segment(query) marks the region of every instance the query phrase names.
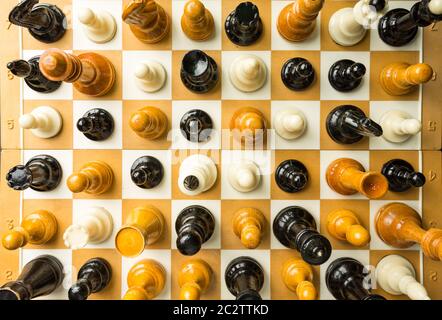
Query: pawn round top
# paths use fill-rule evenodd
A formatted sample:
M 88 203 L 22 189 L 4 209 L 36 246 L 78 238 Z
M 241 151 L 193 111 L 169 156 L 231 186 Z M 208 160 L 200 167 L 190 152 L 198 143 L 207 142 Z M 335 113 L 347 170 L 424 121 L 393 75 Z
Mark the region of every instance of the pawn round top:
M 69 300 L 85 300 L 88 298 L 91 293 L 89 289 L 89 287 L 86 281 L 80 281 L 76 283 L 69 289 L 68 294 Z
M 413 84 L 420 84 L 425 83 L 431 80 L 433 76 L 433 70 L 431 66 L 425 63 L 418 63 L 408 67 L 406 70 L 406 75 L 410 80 Z
M 11 230 L 3 236 L 2 240 L 2 244 L 5 249 L 10 250 L 15 250 L 23 246 L 26 242 L 26 238 L 24 234 L 18 230 Z
M 78 15 L 79 20 L 82 24 L 89 25 L 93 24 L 95 22 L 96 18 L 96 16 L 94 12 L 89 8 L 82 7 L 84 8 L 80 8 Z
M 67 185 L 70 191 L 74 193 L 78 193 L 83 191 L 88 187 L 89 183 L 88 177 L 84 174 L 80 172 L 78 173 L 73 174 L 67 178 Z
M 234 133 L 234 137 L 240 135 L 242 142 L 247 141 L 248 138 L 252 138 L 254 141 L 260 134 L 265 138 L 267 124 L 264 115 L 260 111 L 254 108 L 250 107 L 242 108 L 235 112 L 231 119 L 230 124 L 230 130 L 237 130 L 240 132 Z
M 73 63 L 72 59 L 63 51 L 59 49 L 52 48 L 45 51 L 40 57 L 39 67 L 44 76 L 51 80 L 56 81 L 64 81 L 72 72 L 77 66 Z M 78 73 L 81 70 L 77 70 Z
M 203 16 L 205 12 L 205 8 L 202 2 L 198 0 L 190 0 L 188 1 L 187 1 L 184 7 L 184 15 L 185 15 L 190 18 L 195 19 L 199 18 Z
M 315 78 L 315 71 L 311 63 L 307 60 L 303 58 L 299 57 L 295 57 L 290 59 L 285 62 L 281 70 L 281 78 L 285 86 L 289 89 L 296 91 L 304 90 L 310 86 L 314 82 Z
M 24 129 L 32 129 L 36 127 L 37 123 L 37 121 L 34 115 L 30 114 L 25 114 L 21 116 L 20 116 L 19 120 L 20 126 Z
M 442 15 L 442 0 L 431 0 L 428 5 L 428 7 L 431 13 L 435 15 Z
M 205 142 L 210 139 L 213 127 L 213 122 L 209 114 L 202 110 L 198 109 L 194 109 L 189 111 L 184 114 L 180 121 L 180 128 L 181 132 L 185 138 L 189 141 L 194 142 Z
M 152 139 L 157 139 L 161 137 L 166 133 L 168 126 L 168 120 L 166 115 L 159 109 L 155 107 L 145 107 L 140 109 L 131 115 L 130 119 L 129 124 L 132 130 L 138 135 L 143 138 Z

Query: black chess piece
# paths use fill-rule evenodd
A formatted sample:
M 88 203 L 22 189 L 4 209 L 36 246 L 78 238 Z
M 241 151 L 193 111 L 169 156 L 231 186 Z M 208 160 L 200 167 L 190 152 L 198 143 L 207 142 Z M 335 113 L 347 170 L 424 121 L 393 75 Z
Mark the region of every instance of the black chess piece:
M 308 182 L 308 173 L 307 169 L 304 164 L 297 160 L 291 159 L 286 160 L 279 164 L 275 172 L 275 180 L 279 188 L 288 193 L 293 193 L 298 192 L 304 189 Z
M 387 178 L 389 185 L 389 190 L 395 192 L 403 192 L 413 187 L 421 187 L 425 184 L 426 180 L 424 175 L 420 172 L 416 172 L 411 164 L 404 160 L 400 159 L 392 159 L 384 164 L 382 168 L 381 173 Z
M 27 263 L 23 268 L 17 280 L 8 282 L 0 287 L 0 300 L 29 300 L 41 296 L 49 295 L 60 286 L 64 278 L 63 265 L 58 259 L 50 255 L 41 255 Z
M 332 248 L 329 240 L 320 234 L 319 233 L 316 228 L 316 223 L 313 216 L 308 211 L 301 207 L 297 206 L 289 206 L 280 211 L 273 222 L 273 233 L 280 243 L 289 248 L 295 249 L 299 251 L 303 260 L 312 265 L 318 265 L 322 264 L 328 260 L 331 254 Z
M 299 91 L 303 90 L 307 88 L 314 82 L 315 78 L 315 71 L 313 67 L 310 62 L 303 58 L 296 57 L 286 61 L 283 66 L 281 70 L 281 78 L 284 84 L 287 88 L 295 91 Z
M 235 296 L 237 300 L 263 300 L 258 292 L 262 289 L 264 282 L 264 272 L 262 266 L 253 258 L 245 256 L 236 258 L 230 262 L 225 271 L 225 279 L 226 285 L 231 294 Z
M 358 142 L 365 136 L 381 136 L 383 133 L 381 126 L 366 116 L 364 112 L 356 106 L 350 105 L 342 105 L 333 109 L 328 115 L 326 121 L 326 128 L 329 135 L 334 141 L 340 144 L 350 144 Z
M 189 141 L 194 142 L 205 142 L 209 140 L 213 127 L 213 123 L 211 118 L 204 110 L 194 109 L 189 111 L 184 114 L 180 121 L 180 128 L 181 132 L 185 138 Z
M 111 136 L 114 130 L 114 121 L 112 115 L 107 111 L 103 109 L 99 108 L 95 108 L 86 112 L 77 122 L 77 129 L 85 135 L 89 139 L 93 141 L 101 141 L 105 140 Z
M 86 300 L 92 293 L 96 293 L 103 290 L 109 283 L 111 279 L 112 275 L 112 270 L 110 265 L 105 259 L 99 258 L 92 258 L 82 265 L 78 273 L 77 279 L 76 283 L 72 285 L 68 292 L 69 300 Z
M 180 253 L 184 255 L 195 255 L 201 248 L 202 244 L 210 239 L 214 231 L 215 225 L 215 221 L 214 217 L 210 211 L 204 207 L 196 205 L 192 205 L 183 209 L 178 216 L 175 223 L 175 228 L 177 235 L 176 245 Z
M 348 92 L 358 87 L 362 81 L 363 77 L 366 72 L 365 66 L 361 63 L 357 63 L 352 60 L 347 59 L 343 59 L 334 63 L 329 70 L 328 77 L 329 82 L 334 89 L 341 92 Z
M 385 298 L 376 294 L 371 294 L 367 287 L 371 286 L 369 275 L 369 271 L 358 261 L 352 258 L 345 257 L 334 260 L 329 266 L 326 271 L 326 285 L 331 294 L 338 300 L 385 300 Z
M 139 187 L 145 189 L 152 189 L 160 184 L 164 176 L 164 169 L 160 161 L 154 157 L 150 156 L 142 156 L 134 161 L 130 173 L 132 181 Z
M 12 74 L 18 77 L 24 78 L 25 83 L 33 90 L 37 92 L 44 93 L 51 93 L 58 89 L 61 86 L 62 82 L 58 81 L 52 81 L 47 79 L 41 72 L 39 68 L 39 64 L 40 56 L 35 56 L 28 61 L 24 60 L 15 60 L 7 64 L 7 68 L 9 69 Z
M 50 191 L 55 189 L 60 183 L 62 176 L 62 168 L 58 161 L 53 157 L 49 155 L 38 155 L 33 157 L 24 165 L 18 165 L 10 169 L 6 176 L 8 186 L 16 190 L 24 190 L 30 187 L 32 189 L 36 191 Z
M 9 15 L 9 20 L 11 23 L 28 29 L 30 34 L 39 41 L 46 43 L 52 43 L 61 39 L 67 30 L 67 20 L 65 14 L 57 6 L 49 4 L 39 4 L 39 0 L 23 0 L 13 8 Z
M 239 46 L 247 46 L 252 44 L 258 40 L 262 33 L 263 29 L 263 25 L 259 13 L 258 7 L 251 2 L 241 2 L 227 17 L 225 23 L 225 32 L 230 41 Z
M 185 54 L 182 60 L 180 75 L 183 84 L 191 91 L 195 93 L 205 93 L 211 90 L 217 85 L 219 78 L 219 74 L 218 67 L 214 59 L 209 56 L 202 51 L 198 50 L 192 50 Z

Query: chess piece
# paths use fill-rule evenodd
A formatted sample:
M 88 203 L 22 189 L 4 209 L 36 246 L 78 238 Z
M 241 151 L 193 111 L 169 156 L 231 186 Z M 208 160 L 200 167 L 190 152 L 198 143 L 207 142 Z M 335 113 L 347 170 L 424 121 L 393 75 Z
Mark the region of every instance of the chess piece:
M 262 289 L 264 282 L 264 271 L 260 263 L 251 257 L 243 256 L 236 258 L 230 262 L 225 271 L 225 279 L 226 285 L 230 293 L 236 297 L 236 300 L 263 300 L 258 292 Z
M 251 144 L 252 145 L 257 144 L 265 139 L 267 124 L 266 120 L 263 114 L 257 109 L 250 107 L 245 107 L 236 111 L 233 115 L 230 121 L 230 129 L 233 133 L 234 138 L 241 142 L 243 144 L 247 145 Z
M 186 53 L 183 58 L 180 71 L 180 77 L 185 87 L 194 93 L 200 94 L 208 92 L 216 86 L 219 80 L 219 72 L 218 67 L 214 59 L 202 51 L 200 50 L 193 50 Z
M 32 110 L 30 113 L 24 114 L 19 118 L 20 127 L 24 129 L 30 129 L 31 133 L 35 136 L 39 138 L 50 138 L 56 136 L 60 131 L 62 127 L 62 118 L 59 112 L 55 109 L 51 107 L 47 106 L 41 106 Z
M 332 249 L 330 242 L 317 231 L 316 223 L 313 216 L 308 211 L 301 207 L 295 206 L 289 206 L 280 211 L 273 222 L 273 233 L 280 243 L 286 247 L 294 249 L 300 252 L 303 260 L 312 265 L 319 265 L 325 263 L 330 257 Z
M 316 19 L 324 3 L 324 0 L 295 0 L 283 8 L 279 14 L 277 21 L 277 29 L 281 36 L 285 38 L 286 40 L 294 42 L 302 41 L 308 38 L 313 32 L 316 26 Z
M 304 261 L 300 259 L 291 258 L 284 263 L 282 267 L 282 281 L 290 291 L 295 292 L 299 300 L 317 300 L 317 291 L 313 283 L 313 270 L 311 266 Z
M 183 160 L 179 169 L 178 185 L 181 192 L 189 196 L 196 196 L 212 188 L 216 181 L 218 173 L 217 168 L 214 162 L 210 157 L 200 154 L 196 154 L 190 156 Z
M 261 173 L 259 168 L 257 164 L 250 160 L 244 159 L 238 160 L 240 161 L 235 161 L 230 165 L 228 173 L 228 180 L 230 185 L 236 190 L 243 193 L 250 192 L 256 189 L 259 185 L 261 181 Z
M 107 111 L 103 109 L 99 108 L 95 108 L 88 111 L 78 120 L 76 125 L 78 130 L 84 134 L 89 140 L 96 141 L 102 141 L 108 139 L 112 134 L 114 130 L 114 121 L 112 115 Z
M 426 83 L 432 79 L 434 74 L 431 66 L 424 63 L 411 64 L 405 63 L 392 63 L 383 68 L 380 75 L 380 82 L 381 86 L 386 93 L 393 96 L 397 96 L 409 94 L 418 88 L 420 84 Z
M 371 294 L 369 289 L 367 288 L 369 277 L 369 269 L 364 267 L 360 262 L 352 258 L 346 257 L 335 259 L 329 266 L 326 271 L 326 284 L 328 289 L 335 299 L 340 300 L 385 300 L 385 298 L 379 295 Z
M 202 244 L 208 241 L 214 233 L 215 225 L 215 219 L 211 212 L 203 206 L 193 205 L 183 209 L 179 214 L 175 222 L 175 230 L 177 235 L 176 244 L 177 248 L 182 255 L 195 255 L 201 248 Z
M 236 236 L 240 238 L 241 242 L 246 248 L 250 249 L 254 249 L 258 247 L 260 243 L 263 236 L 265 225 L 267 224 L 266 219 L 262 212 L 257 209 L 249 207 L 244 207 L 235 212 L 232 222 L 233 230 Z
M 92 293 L 96 293 L 102 291 L 109 283 L 111 279 L 112 275 L 112 270 L 110 264 L 105 259 L 97 257 L 90 259 L 83 264 L 80 269 L 77 276 L 77 280 L 71 287 L 68 292 L 69 300 L 86 300 Z
M 164 176 L 164 168 L 159 160 L 151 156 L 142 156 L 135 160 L 135 161 L 132 165 L 130 172 L 132 182 L 139 187 L 145 189 L 150 189 L 154 188 L 160 184 Z
M 142 206 L 134 208 L 131 210 L 126 219 L 125 223 L 118 232 L 115 238 L 116 247 L 119 253 L 126 257 L 135 257 L 139 255 L 143 252 L 145 247 L 155 243 L 163 236 L 166 226 L 166 222 L 161 212 L 156 207 L 148 205 L 149 206 Z
M 215 29 L 214 25 L 214 21 L 213 17 L 211 13 L 204 5 L 201 1 L 197 0 L 188 0 L 185 5 L 183 14 L 181 18 L 181 27 L 185 35 L 189 38 L 196 41 L 203 41 L 209 39 L 213 34 Z
M 367 31 L 388 9 L 388 0 L 359 0 L 353 8 L 348 7 L 337 10 L 330 18 L 328 28 L 331 38 L 338 44 L 342 46 L 353 46 L 362 41 L 365 36 Z
M 256 55 L 248 54 L 241 54 L 235 58 L 232 62 L 230 66 L 229 73 L 229 78 L 234 87 L 239 90 L 243 92 L 254 92 L 263 87 L 266 81 L 267 77 L 267 68 L 263 60 Z
M 28 87 L 37 92 L 42 93 L 51 93 L 57 90 L 61 86 L 62 82 L 60 81 L 52 81 L 46 78 L 42 73 L 39 68 L 40 56 L 36 56 L 27 61 L 25 60 L 15 60 L 8 63 L 7 67 L 12 74 L 18 77 L 23 78 Z
M 289 89 L 295 91 L 301 91 L 307 89 L 314 82 L 315 78 L 315 71 L 311 63 L 307 60 L 303 58 L 299 57 L 295 57 L 290 59 L 285 62 L 281 70 L 281 78 L 285 86 Z
M 331 86 L 336 90 L 342 92 L 348 92 L 353 90 L 357 88 L 360 84 L 366 72 L 365 66 L 361 63 L 357 63 L 352 60 L 347 59 L 343 59 L 336 62 L 330 67 L 328 75 L 328 79 Z
M 68 248 L 75 250 L 83 248 L 88 244 L 98 244 L 103 242 L 111 236 L 113 229 L 113 219 L 111 214 L 103 207 L 91 207 L 86 210 L 86 212 L 82 213 L 77 222 L 69 226 L 65 231 L 63 235 L 64 244 Z
M 24 165 L 18 165 L 10 169 L 6 176 L 8 186 L 15 190 L 19 190 L 21 191 L 30 188 L 35 191 L 53 191 L 59 184 L 62 177 L 62 168 L 58 161 L 53 157 L 49 155 L 38 155 L 33 157 Z
M 94 97 L 106 95 L 113 87 L 115 82 L 116 76 L 114 67 L 110 61 L 105 57 L 99 54 L 92 52 L 88 52 L 77 55 L 65 52 L 59 49 L 48 49 L 40 56 L 39 67 L 44 76 L 50 80 L 55 81 L 61 81 L 73 83 L 74 88 L 83 94 Z
M 29 300 L 37 297 L 49 295 L 61 285 L 64 277 L 64 272 L 62 263 L 55 257 L 50 255 L 42 255 L 35 258 L 24 265 L 18 278 L 14 281 L 10 281 L 0 287 L 0 300 Z
M 145 259 L 134 264 L 127 274 L 127 281 L 128 289 L 123 298 L 125 300 L 151 300 L 158 296 L 164 289 L 166 281 L 166 272 L 163 266 L 157 261 L 150 259 Z
M 211 135 L 213 127 L 213 122 L 209 114 L 202 110 L 198 109 L 192 109 L 183 115 L 180 121 L 180 129 L 182 134 L 188 141 L 193 142 L 205 142 L 210 140 Z
M 378 32 L 381 39 L 387 44 L 391 46 L 403 46 L 411 42 L 415 37 L 419 27 L 426 27 L 441 20 L 442 20 L 442 1 L 438 0 L 422 0 L 414 4 L 410 10 L 402 8 L 393 9 L 389 11 L 379 20 L 378 27 Z
M 385 205 L 378 210 L 375 220 L 375 226 L 377 234 L 386 244 L 395 248 L 406 248 L 410 247 L 416 243 L 420 244 L 424 255 L 433 260 L 438 261 L 442 260 L 442 230 L 435 228 L 423 229 L 421 216 L 413 209 L 405 204 L 397 202 L 393 202 Z
M 416 274 L 413 265 L 406 259 L 398 255 L 388 255 L 381 259 L 378 263 L 375 269 L 375 277 L 378 284 L 383 290 L 393 295 L 400 295 L 404 294 L 413 300 L 431 300 L 429 297 L 425 287 L 416 280 Z
M 67 185 L 71 192 L 75 193 L 84 192 L 88 194 L 94 194 L 96 195 L 101 194 L 109 190 L 112 185 L 114 177 L 113 172 L 110 166 L 106 163 L 102 161 L 91 161 L 86 163 L 81 167 L 79 171 L 72 174 L 68 177 L 67 181 Z
M 239 4 L 227 17 L 225 23 L 225 32 L 230 41 L 236 45 L 241 46 L 247 46 L 256 42 L 260 37 L 263 31 L 263 25 L 259 13 L 258 7 L 251 2 L 246 1 Z
M 144 107 L 132 114 L 130 120 L 129 124 L 132 130 L 139 136 L 150 140 L 154 140 L 164 136 L 168 128 L 168 119 L 165 113 L 159 109 L 155 107 Z
M 379 122 L 383 130 L 383 134 L 382 137 L 388 141 L 394 143 L 399 143 L 403 142 L 407 140 L 414 135 L 418 134 L 421 130 L 421 122 L 413 117 L 407 113 L 403 111 L 397 110 L 391 110 L 385 112 L 381 117 Z
M 199 259 L 191 259 L 182 264 L 181 268 L 178 274 L 178 282 L 180 289 L 179 300 L 200 300 L 201 294 L 207 290 L 211 284 L 213 275 L 213 272 L 209 264 L 203 260 Z
M 348 158 L 339 158 L 330 163 L 326 171 L 326 180 L 330 188 L 342 195 L 352 195 L 358 192 L 370 199 L 378 199 L 384 196 L 388 190 L 388 181 L 381 173 L 372 171 L 366 172 L 363 166 L 356 160 Z
M 154 60 L 145 60 L 142 62 L 137 64 L 135 72 L 135 80 L 137 85 L 139 89 L 145 92 L 151 93 L 159 91 L 165 84 L 167 76 L 166 71 L 162 64 Z
M 293 159 L 288 159 L 279 164 L 275 172 L 275 180 L 279 188 L 284 191 L 289 193 L 293 193 L 298 192 L 304 189 L 308 182 L 309 177 L 307 169 L 301 162 Z
M 2 244 L 5 249 L 10 250 L 15 250 L 24 246 L 29 243 L 33 245 L 42 245 L 53 239 L 57 232 L 58 226 L 57 221 L 54 215 L 48 211 L 44 210 L 37 210 L 26 216 L 21 222 L 20 226 L 14 228 L 8 231 L 2 238 Z
M 413 187 L 422 187 L 426 181 L 425 176 L 421 173 L 415 171 L 411 164 L 404 160 L 400 159 L 392 159 L 384 164 L 382 168 L 381 173 L 387 178 L 389 186 L 389 190 L 395 192 L 403 192 Z
M 302 111 L 294 108 L 287 108 L 289 109 L 282 110 L 276 113 L 273 122 L 273 126 L 277 134 L 281 137 L 287 140 L 293 140 L 299 138 L 305 132 L 307 125 L 307 121 Z
M 371 119 L 367 117 L 363 111 L 357 107 L 352 105 L 342 105 L 333 109 L 328 115 L 326 121 L 326 127 L 328 135 L 337 143 L 342 144 L 352 144 L 360 141 L 365 136 L 379 137 L 383 134 L 382 128 L 375 122 Z
M 354 246 L 359 247 L 363 247 L 367 245 L 370 241 L 370 235 L 368 231 L 361 224 L 357 216 L 353 211 L 344 209 L 340 209 L 332 211 L 328 214 L 327 219 L 327 229 L 331 236 L 339 240 L 347 242 Z
M 23 0 L 12 9 L 9 15 L 9 22 L 15 25 L 27 28 L 32 37 L 43 43 L 54 43 L 62 38 L 68 28 L 66 16 L 61 9 L 54 5 L 43 3 L 39 4 L 39 0 Z
M 132 0 L 126 7 L 123 12 L 122 18 L 125 23 L 129 24 L 131 30 L 135 37 L 144 43 L 151 44 L 159 42 L 165 38 L 169 34 L 171 25 L 170 18 L 163 8 L 154 0 Z
M 107 11 L 96 11 L 96 12 L 89 8 L 80 8 L 78 16 L 80 23 L 83 24 L 83 30 L 85 34 L 89 40 L 96 43 L 101 44 L 111 41 L 115 36 L 117 30 L 117 26 L 115 18 Z

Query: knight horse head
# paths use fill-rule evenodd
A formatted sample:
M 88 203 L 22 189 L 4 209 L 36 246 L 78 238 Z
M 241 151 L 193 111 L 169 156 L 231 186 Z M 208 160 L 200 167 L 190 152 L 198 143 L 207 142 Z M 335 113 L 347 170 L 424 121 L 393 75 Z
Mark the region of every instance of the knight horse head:
M 123 21 L 131 25 L 144 26 L 149 25 L 157 16 L 157 3 L 153 0 L 133 0 L 125 9 L 122 17 Z
M 47 14 L 41 14 L 43 8 L 33 7 L 40 2 L 37 0 L 23 0 L 17 5 L 13 8 L 9 15 L 9 21 L 15 25 L 27 28 L 36 28 L 36 29 L 48 27 L 51 23 L 50 18 Z

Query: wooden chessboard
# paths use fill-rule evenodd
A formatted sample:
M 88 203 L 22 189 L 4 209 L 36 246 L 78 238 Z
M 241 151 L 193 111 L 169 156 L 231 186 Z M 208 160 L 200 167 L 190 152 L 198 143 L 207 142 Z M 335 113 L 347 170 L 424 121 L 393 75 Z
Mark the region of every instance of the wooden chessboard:
M 373 223 L 375 213 L 380 206 L 393 200 L 406 203 L 422 214 L 425 227 L 434 226 L 442 227 L 440 208 L 441 178 L 442 96 L 440 92 L 442 81 L 437 75 L 441 69 L 442 31 L 439 25 L 420 30 L 415 41 L 405 47 L 391 48 L 382 43 L 375 30 L 370 31 L 362 42 L 353 47 L 342 47 L 335 44 L 328 34 L 328 22 L 331 15 L 340 8 L 352 6 L 354 1 L 326 0 L 315 33 L 302 43 L 288 43 L 277 33 L 275 21 L 280 9 L 290 1 L 252 0 L 259 8 L 265 31 L 257 43 L 247 47 L 237 47 L 228 40 L 223 29 L 223 21 L 241 0 L 202 0 L 215 18 L 216 35 L 207 42 L 194 42 L 186 38 L 180 29 L 180 19 L 185 0 L 157 0 L 172 18 L 172 32 L 160 43 L 149 45 L 140 43 L 121 20 L 122 9 L 130 0 L 47 0 L 63 9 L 68 18 L 70 28 L 60 41 L 49 45 L 36 41 L 28 32 L 8 23 L 6 15 L 18 0 L 1 0 L 0 35 L 1 135 L 0 234 L 20 223 L 21 217 L 36 209 L 49 210 L 57 216 L 60 231 L 55 241 L 39 247 L 29 245 L 22 249 L 10 252 L 0 247 L 0 283 L 17 278 L 21 265 L 41 254 L 52 254 L 63 262 L 66 274 L 63 286 L 46 298 L 67 299 L 67 291 L 80 266 L 91 257 L 104 257 L 112 264 L 113 277 L 109 287 L 91 299 L 120 299 L 127 289 L 126 276 L 129 269 L 136 261 L 147 257 L 159 260 L 167 269 L 167 285 L 158 299 L 177 299 L 179 291 L 177 277 L 179 265 L 186 258 L 176 251 L 174 221 L 180 210 L 189 204 L 202 204 L 216 216 L 216 232 L 196 256 L 205 259 L 214 268 L 215 282 L 202 299 L 233 299 L 224 282 L 224 270 L 230 260 L 241 255 L 248 255 L 257 259 L 265 269 L 265 284 L 261 292 L 264 299 L 296 299 L 296 295 L 285 287 L 280 276 L 281 265 L 287 258 L 300 256 L 296 251 L 284 248 L 274 237 L 268 223 L 263 241 L 257 249 L 246 250 L 232 231 L 231 222 L 233 212 L 241 207 L 252 206 L 262 210 L 269 222 L 286 205 L 300 205 L 314 215 L 321 232 L 330 239 L 334 252 L 327 263 L 315 269 L 315 282 L 322 300 L 332 298 L 325 285 L 324 275 L 328 264 L 338 257 L 349 256 L 373 267 L 384 255 L 397 252 L 410 260 L 433 299 L 442 299 L 442 263 L 424 258 L 418 246 L 405 250 L 394 250 L 383 243 L 376 234 Z M 71 85 L 65 83 L 57 92 L 44 95 L 32 91 L 18 78 L 7 72 L 6 63 L 17 58 L 31 58 L 51 46 L 74 52 L 95 51 L 109 58 L 116 68 L 117 78 L 114 90 L 104 97 L 93 99 L 74 91 Z M 227 183 L 226 166 L 240 152 L 224 132 L 233 113 L 243 106 L 252 106 L 263 112 L 269 124 L 277 109 L 294 106 L 303 111 L 308 121 L 307 133 L 298 139 L 288 143 L 271 131 L 264 150 L 248 150 L 243 155 L 257 162 L 264 175 L 262 185 L 252 193 L 240 194 Z M 403 193 L 388 193 L 383 200 L 368 200 L 359 196 L 340 196 L 330 189 L 325 180 L 325 169 L 332 160 L 346 156 L 360 161 L 366 169 L 379 170 L 385 161 L 398 157 L 408 161 L 426 175 L 428 181 L 423 188 Z M 70 193 L 64 182 L 53 192 L 38 193 L 31 190 L 18 192 L 8 188 L 3 177 L 11 166 L 26 162 L 31 156 L 44 153 L 55 156 L 63 167 L 63 181 L 87 160 L 105 160 L 115 172 L 115 185 L 110 191 L 98 196 Z M 329 138 L 324 125 L 326 116 L 331 109 L 340 104 L 355 104 L 377 122 L 384 111 L 391 109 L 405 110 L 422 121 L 422 133 L 401 144 L 391 144 L 381 138 L 365 139 L 353 145 L 338 145 Z M 152 203 L 164 214 L 168 228 L 163 238 L 134 259 L 122 258 L 115 249 L 114 236 L 132 207 Z M 107 242 L 74 251 L 64 248 L 62 232 L 78 218 L 83 209 L 92 205 L 103 206 L 113 215 L 114 233 Z M 381 68 L 388 63 L 398 61 L 413 63 L 423 61 L 431 65 L 437 73 L 435 79 L 413 94 L 400 97 L 388 96 L 380 87 L 378 79 Z M 197 95 L 184 88 L 178 75 L 182 56 L 190 49 L 201 49 L 213 57 L 222 71 L 222 78 L 216 89 L 207 94 Z M 177 183 L 179 165 L 184 158 L 195 152 L 207 154 L 217 162 L 219 178 L 212 190 L 195 197 L 189 197 L 180 192 Z M 264 60 L 269 70 L 269 78 L 262 89 L 253 93 L 240 93 L 227 81 L 229 65 L 238 52 L 252 52 Z M 326 214 L 336 208 L 349 208 L 358 213 L 364 225 L 370 230 L 372 241 L 367 247 L 359 249 L 338 241 L 329 236 L 325 226 Z M 129 128 L 128 119 L 135 110 L 145 106 L 156 106 L 168 115 L 173 134 L 159 141 L 150 141 L 140 138 Z M 110 11 L 116 18 L 118 26 L 117 36 L 111 42 L 100 45 L 92 43 L 85 36 L 78 21 L 77 11 L 82 6 Z M 21 130 L 18 124 L 18 116 L 42 105 L 53 106 L 63 116 L 63 129 L 59 135 L 51 139 L 38 139 L 29 132 Z M 198 107 L 213 117 L 216 134 L 208 143 L 189 149 L 179 131 L 179 120 L 185 112 Z M 332 89 L 327 80 L 328 69 L 334 61 L 349 58 L 365 64 L 368 72 L 361 86 L 351 93 L 340 93 Z M 102 142 L 89 141 L 74 128 L 77 119 L 86 111 L 97 106 L 111 112 L 116 124 L 115 131 L 111 138 Z M 317 80 L 311 88 L 302 92 L 294 92 L 285 88 L 280 78 L 281 67 L 285 60 L 296 56 L 304 57 L 312 63 L 317 73 Z M 277 187 L 273 177 L 275 165 L 290 157 L 305 163 L 310 175 L 309 185 L 301 193 L 285 194 Z M 130 168 L 133 161 L 142 155 L 153 155 L 161 161 L 165 169 L 164 181 L 158 188 L 143 191 L 130 182 Z M 157 93 L 144 93 L 136 88 L 133 73 L 136 62 L 147 58 L 158 60 L 165 66 L 168 74 L 167 85 Z M 390 1 L 390 8 L 401 7 L 410 8 L 415 1 Z M 405 299 L 378 290 L 374 291 L 393 299 Z

